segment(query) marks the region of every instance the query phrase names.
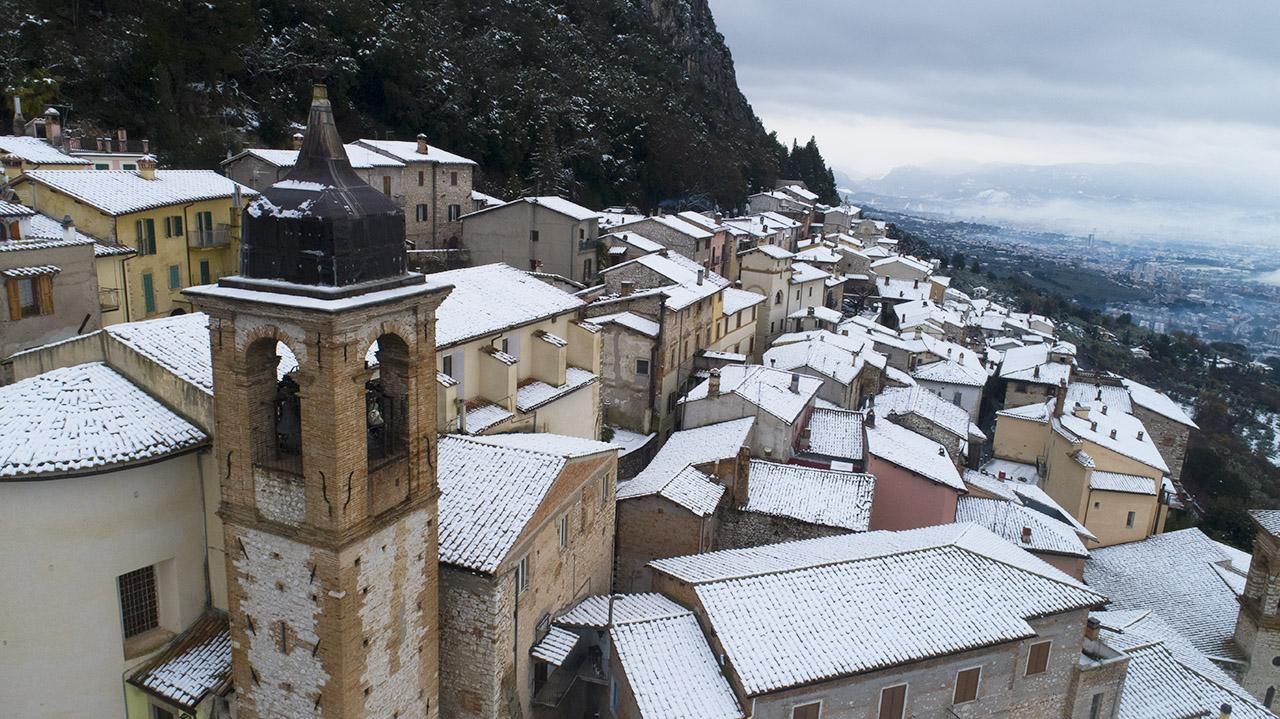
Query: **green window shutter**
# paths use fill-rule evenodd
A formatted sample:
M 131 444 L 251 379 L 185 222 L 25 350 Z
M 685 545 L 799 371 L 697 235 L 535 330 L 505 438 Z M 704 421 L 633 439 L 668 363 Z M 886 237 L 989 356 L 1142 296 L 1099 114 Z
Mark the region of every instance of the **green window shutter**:
M 142 277 L 143 283 L 143 287 L 145 310 L 148 314 L 156 312 L 156 305 L 152 273 L 144 273 Z
M 171 265 L 169 268 L 169 289 L 177 289 L 181 287 L 180 274 L 180 267 L 177 265 Z
M 135 223 L 136 246 L 139 253 L 143 255 L 147 254 L 147 247 L 144 229 L 143 220 L 137 220 Z
M 156 254 L 156 236 L 155 223 L 154 219 L 146 219 L 145 222 L 146 236 L 148 248 L 148 254 Z
M 165 237 L 173 237 L 172 217 L 164 217 L 165 229 Z
M 183 223 L 183 216 L 174 216 L 174 236 L 183 236 L 184 232 Z
M 201 284 L 207 284 L 211 283 L 211 279 L 210 266 L 208 260 L 201 260 L 199 268 Z

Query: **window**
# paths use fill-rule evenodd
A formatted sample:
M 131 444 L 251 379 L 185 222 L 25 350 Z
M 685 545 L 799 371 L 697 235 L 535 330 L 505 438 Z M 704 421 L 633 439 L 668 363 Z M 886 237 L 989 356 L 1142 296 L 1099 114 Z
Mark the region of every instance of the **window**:
M 446 355 L 442 357 L 442 372 L 446 375 L 453 377 L 453 355 Z
M 179 237 L 183 235 L 183 217 L 180 215 L 170 216 L 165 218 L 165 237 Z
M 458 183 L 458 173 L 455 171 L 450 173 L 450 184 L 455 187 Z
M 567 549 L 569 544 L 569 518 L 567 512 L 558 519 L 558 534 L 559 546 L 561 550 Z
M 953 395 L 952 403 L 958 407 L 962 406 L 962 393 L 956 390 Z
M 610 497 L 611 474 L 606 474 L 602 480 L 602 485 L 600 497 L 600 505 L 604 506 Z
M 612 713 L 616 716 L 619 712 L 620 707 L 618 685 L 616 679 L 611 678 L 610 683 L 610 704 Z
M 902 719 L 905 715 L 905 710 L 908 687 L 905 683 L 883 689 L 880 694 L 879 719 Z
M 418 222 L 423 222 L 427 221 L 428 215 L 428 205 L 424 204 L 417 204 L 415 210 L 415 220 Z
M 197 246 L 211 246 L 214 242 L 214 226 L 211 211 L 195 212 L 197 223 L 197 235 L 196 242 Z
M 179 265 L 171 265 L 169 268 L 169 283 L 168 285 L 170 289 L 181 289 L 180 269 Z
M 211 274 L 209 262 L 208 260 L 201 260 L 199 266 L 200 280 L 201 284 L 209 284 L 211 281 Z
M 821 713 L 821 702 L 813 702 L 795 706 L 791 709 L 791 719 L 820 719 Z
M 175 715 L 169 710 L 155 705 L 151 705 L 151 710 L 150 719 L 175 719 Z
M 139 255 L 152 255 L 156 253 L 156 241 L 155 224 L 154 219 L 135 220 L 136 246 Z
M 1125 526 L 1128 528 L 1134 527 L 1136 516 L 1136 512 L 1131 511 L 1127 513 L 1126 524 Z
M 457 204 L 449 204 L 447 210 L 448 214 L 447 218 L 450 222 L 459 220 L 461 213 L 461 206 Z
M 6 283 L 9 307 L 9 320 L 15 321 L 34 316 L 52 314 L 54 310 L 52 292 L 53 274 L 45 274 L 34 277 L 9 278 Z
M 1265 707 L 1271 708 L 1274 701 L 1275 695 L 1275 687 L 1269 687 L 1265 693 L 1263 702 Z
M 530 242 L 539 242 L 539 230 L 530 230 Z
M 1092 695 L 1089 715 L 1089 719 L 1101 719 L 1103 706 L 1104 694 L 1105 693 L 1099 692 Z
M 673 392 L 668 394 L 667 399 L 667 407 L 668 411 L 674 411 L 677 405 L 677 401 L 678 397 L 677 393 Z
M 953 704 L 960 704 L 977 700 L 981 673 L 981 667 L 975 667 L 957 672 L 953 700 Z
M 144 304 L 146 313 L 150 314 L 156 312 L 156 304 L 153 277 L 151 273 L 144 273 L 142 277 L 143 283 Z
M 779 306 L 782 302 L 783 297 L 781 291 L 776 292 L 774 304 Z
M 1044 673 L 1047 669 L 1051 645 L 1051 641 L 1046 641 L 1031 645 L 1028 658 L 1025 675 L 1029 676 Z
M 132 163 L 122 163 L 122 170 L 134 171 L 138 170 L 136 164 Z
M 159 626 L 158 613 L 157 587 L 154 566 L 147 566 L 122 575 L 117 578 L 124 636 L 127 639 L 155 628 Z
M 109 170 L 110 166 L 105 163 L 95 163 L 94 170 Z
M 583 261 L 583 269 L 582 278 L 584 281 L 590 279 L 592 272 L 592 259 L 587 259 Z
M 796 300 L 799 301 L 801 300 L 801 290 L 797 288 L 796 296 Z
M 648 375 L 649 373 L 650 364 L 649 360 L 643 359 L 636 359 L 636 374 L 641 375 Z
M 811 297 L 812 297 L 813 293 L 813 287 L 809 287 L 808 290 L 808 296 Z
M 1022 393 L 1026 393 L 1028 390 L 1028 385 L 1024 383 L 1018 383 L 1015 387 L 1015 391 Z
M 389 176 L 382 176 L 382 188 L 384 195 L 389 196 L 392 194 L 392 178 Z
M 584 228 L 580 228 L 578 229 L 579 239 L 581 240 L 585 239 L 585 230 Z
M 425 175 L 423 171 L 418 171 L 418 186 L 424 186 L 425 182 Z
M 519 560 L 516 569 L 516 587 L 517 597 L 523 594 L 529 587 L 530 573 L 529 558 L 527 554 Z

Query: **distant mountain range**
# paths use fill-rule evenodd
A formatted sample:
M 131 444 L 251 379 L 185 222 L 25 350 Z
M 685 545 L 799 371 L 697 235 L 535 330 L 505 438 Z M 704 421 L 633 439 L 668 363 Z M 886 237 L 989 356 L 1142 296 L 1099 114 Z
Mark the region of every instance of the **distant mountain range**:
M 950 167 L 899 166 L 880 178 L 861 181 L 838 175 L 843 192 L 855 201 L 891 209 L 1035 226 L 1058 231 L 1082 233 L 1095 230 L 1118 239 L 1152 237 L 1171 239 L 1194 239 L 1197 232 L 1231 233 L 1248 240 L 1280 239 L 1280 222 L 1276 189 L 1256 179 L 1224 171 L 1212 174 L 1197 170 L 1131 163 L 1127 164 L 1064 164 L 1056 165 L 978 164 Z

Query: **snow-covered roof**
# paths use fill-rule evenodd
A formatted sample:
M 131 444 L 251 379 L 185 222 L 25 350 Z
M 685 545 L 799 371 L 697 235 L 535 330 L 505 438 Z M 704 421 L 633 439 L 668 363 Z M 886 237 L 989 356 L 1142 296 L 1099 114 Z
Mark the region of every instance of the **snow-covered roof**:
M 360 144 L 344 144 L 345 153 L 353 169 L 370 169 L 376 167 L 405 167 L 404 163 Z M 293 167 L 296 163 L 298 150 L 250 148 L 222 162 L 224 166 L 244 156 L 253 156 L 279 168 Z
M 227 616 L 219 611 L 208 611 L 177 637 L 154 658 L 131 676 L 128 681 L 150 693 L 191 712 L 212 692 L 217 691 L 231 683 L 232 647 Z
M 482 336 L 576 310 L 585 304 L 581 299 L 506 264 L 493 264 L 452 270 L 428 275 L 427 280 L 430 285 L 438 287 L 452 284 L 453 288 L 438 309 L 436 315 L 436 347 L 442 348 Z
M 576 367 L 570 366 L 566 368 L 566 379 L 564 384 L 557 387 L 543 381 L 534 379 L 527 381 L 518 388 L 516 395 L 516 406 L 522 412 L 527 413 L 577 390 L 594 383 L 599 379 L 596 375 L 587 370 Z
M 987 528 L 1010 543 L 1032 552 L 1042 552 L 1083 558 L 1088 556 L 1088 552 L 1072 526 L 1027 507 L 1019 501 L 968 496 L 958 498 L 956 513 L 956 522 L 971 522 Z
M 832 379 L 841 384 L 848 385 L 856 379 L 864 363 L 858 354 L 852 354 L 842 347 L 817 339 L 813 340 L 776 345 L 765 352 L 762 359 L 766 366 L 787 372 L 805 368 Z
M 1000 458 L 993 458 L 982 466 L 982 471 L 989 476 L 1000 478 L 1002 474 L 1007 478 L 1021 482 L 1036 483 L 1038 474 L 1035 464 L 1022 463 Z
M 810 414 L 808 426 L 808 444 L 804 451 L 829 457 L 852 460 L 860 460 L 864 458 L 863 434 L 864 414 L 860 412 L 838 408 L 819 407 L 815 405 Z
M 181 315 L 110 325 L 104 330 L 117 340 L 160 365 L 179 378 L 208 394 L 213 394 L 213 379 L 208 316 L 203 313 L 188 313 Z
M 615 324 L 632 330 L 653 338 L 657 337 L 660 331 L 659 323 L 629 311 L 618 313 L 594 316 L 589 319 L 594 323 L 600 325 Z
M 763 244 L 751 248 L 743 252 L 742 254 L 758 251 L 765 255 L 775 259 L 789 259 L 795 257 L 793 253 L 775 245 L 769 244 Z
M 985 435 L 970 419 L 968 412 L 925 389 L 918 387 L 888 387 L 875 397 L 874 411 L 878 417 L 888 418 L 894 415 L 915 415 L 967 442 L 971 439 L 981 440 L 985 439 Z
M 640 296 L 647 293 L 666 295 L 667 299 L 666 306 L 676 311 L 710 297 L 731 285 L 728 280 L 717 274 L 706 270 L 694 261 L 674 252 L 644 255 L 600 271 L 603 275 L 639 266 L 649 270 L 671 284 L 662 283 L 644 290 L 636 290 L 632 296 Z M 702 281 L 698 281 L 701 273 Z
M 1280 510 L 1249 510 L 1249 514 L 1258 524 L 1261 528 L 1270 533 L 1276 535 L 1280 535 Z
M 794 423 L 820 389 L 822 380 L 801 375 L 798 379 L 798 392 L 791 392 L 792 373 L 757 365 L 728 365 L 720 369 L 720 391 L 722 395 L 732 393 L 787 423 Z M 708 397 L 710 380 L 705 380 L 682 398 L 680 402 L 691 402 L 716 398 Z
M 750 417 L 681 431 L 673 433 L 647 466 L 632 479 L 618 484 L 616 494 L 618 501 L 658 494 L 701 516 L 707 516 L 715 510 L 725 488 L 694 467 L 736 457 L 749 438 L 754 422 Z
M 859 532 L 868 530 L 876 478 L 868 474 L 818 469 L 797 465 L 751 460 L 749 467 L 748 502 L 741 509 L 745 511 L 790 518 L 813 524 Z
M 964 470 L 964 480 L 971 492 L 977 490 L 1001 499 L 1019 503 L 1027 508 L 1035 511 L 1056 522 L 1067 525 L 1083 540 L 1098 541 L 1097 537 L 1035 483 L 1036 475 L 1034 465 L 1022 465 L 1030 468 L 1030 473 L 1016 478 L 1006 472 L 1005 478 L 1000 478 L 992 469 L 993 465 L 1003 463 L 1018 465 L 1006 460 L 991 460 L 980 470 Z
M 1103 384 L 1084 381 L 1073 381 L 1068 384 L 1066 399 L 1066 406 L 1070 407 L 1079 404 L 1086 406 L 1108 406 L 1110 411 L 1118 411 L 1128 413 L 1132 411 L 1130 396 L 1128 389 L 1122 386 Z
M 1159 450 L 1141 421 L 1132 415 L 1119 412 L 1109 412 L 1105 414 L 1100 409 L 1088 408 L 1087 417 L 1079 417 L 1072 413 L 1065 413 L 1054 420 L 1064 428 L 1078 437 L 1167 473 L 1169 469 Z
M 1224 574 L 1237 576 L 1241 589 L 1251 561 L 1251 555 L 1210 539 L 1197 527 L 1155 535 L 1143 540 L 1093 550 L 1084 572 L 1085 581 L 1111 599 L 1111 608 L 1121 610 L 1151 610 L 1190 641 L 1197 649 L 1212 658 L 1240 659 L 1240 654 L 1232 638 L 1239 609 L 1238 594 Z
M 472 217 L 481 214 L 509 207 L 514 207 L 524 204 L 538 206 L 569 217 L 576 221 L 584 221 L 601 218 L 602 214 L 557 196 L 534 196 L 518 198 L 504 204 L 488 206 L 466 215 Z
M 1102 605 L 1105 598 L 979 526 L 955 524 L 905 532 L 874 532 L 653 561 L 653 568 L 681 578 L 699 574 L 694 588 L 707 618 L 746 694 L 751 696 L 1037 636 L 1028 619 Z
M 687 608 L 658 593 L 634 593 L 636 594 L 592 595 L 586 597 L 554 619 L 554 624 L 567 627 L 603 629 L 615 624 L 680 616 L 688 612 Z
M 1091 473 L 1090 482 L 1090 489 L 1095 490 L 1148 495 L 1155 496 L 1157 492 L 1157 484 L 1155 478 L 1119 473 L 1095 470 Z
M 930 297 L 930 284 L 924 281 L 884 277 L 875 279 L 874 283 L 878 298 L 889 300 L 921 300 Z
M 258 192 L 209 170 L 156 170 L 155 180 L 147 180 L 135 171 L 91 170 L 32 170 L 21 177 L 17 182 L 33 181 L 80 201 L 109 215 L 121 215 L 150 209 L 212 199 L 231 198 L 237 185 L 245 198 L 257 196 Z
M 867 426 L 866 430 L 869 453 L 927 479 L 963 492 L 965 488 L 963 481 L 945 447 L 915 432 L 887 420 L 876 421 L 875 427 Z
M 725 316 L 730 316 L 761 303 L 766 299 L 764 295 L 732 287 L 726 287 L 722 294 L 722 311 Z
M 1054 399 L 1027 405 L 1004 409 L 997 412 L 997 417 L 1009 417 L 1045 423 L 1049 422 L 1054 410 Z
M 780 189 L 786 192 L 812 202 L 816 202 L 820 196 L 798 185 L 788 185 Z
M 642 719 L 740 719 L 744 714 L 707 641 L 694 614 L 687 611 L 677 616 L 615 624 L 610 631 L 611 640 Z
M 29 217 L 36 214 L 35 210 L 16 203 L 0 200 L 0 217 Z
M 919 365 L 910 373 L 917 381 L 925 381 L 946 384 L 981 387 L 986 383 L 988 376 L 985 370 L 948 359 L 945 359 L 925 364 Z
M 94 362 L 51 370 L 0 388 L 0 478 L 22 478 L 49 475 L 107 471 L 111 468 L 141 461 L 154 460 L 204 444 L 209 437 L 104 363 Z
M 555 666 L 561 666 L 572 652 L 579 640 L 579 635 L 571 631 L 555 626 L 551 626 L 547 633 L 530 651 L 531 656 Z
M 714 235 L 699 225 L 694 224 L 674 215 L 658 215 L 647 218 L 672 230 L 699 240 L 708 240 Z
M 842 314 L 838 311 L 819 305 L 799 309 L 789 315 L 788 319 L 801 319 L 811 317 L 834 325 L 839 323 L 843 318 Z
M 474 202 L 478 202 L 485 206 L 495 206 L 505 204 L 506 201 L 491 195 L 479 191 L 473 190 L 471 193 L 471 198 Z
M 811 246 L 795 254 L 795 260 L 809 263 L 828 264 L 838 263 L 842 258 L 830 248 L 820 245 Z
M 884 258 L 871 263 L 870 266 L 873 270 L 893 265 L 901 265 L 921 273 L 922 280 L 932 272 L 932 266 L 928 263 L 922 260 L 906 255 L 895 255 L 895 256 Z
M 0 140 L 0 155 L 11 154 L 18 156 L 28 163 L 35 165 L 49 164 L 66 165 L 91 165 L 89 160 L 65 154 L 40 138 L 25 136 L 1 135 Z
M 1003 379 L 1057 386 L 1063 381 L 1069 381 L 1072 366 L 1067 363 L 1051 361 L 1049 357 L 1051 349 L 1049 345 L 1043 343 L 1011 348 L 1006 351 L 999 374 Z
M 1230 676 L 1158 616 L 1150 612 L 1117 610 L 1090 614 L 1102 623 L 1100 638 L 1106 645 L 1124 653 L 1129 659 L 1118 714 L 1119 719 L 1166 719 L 1170 717 L 1210 717 L 1216 715 L 1224 704 L 1232 707 L 1232 718 L 1265 719 L 1275 716 L 1245 690 Z
M 665 248 L 665 246 L 634 231 L 616 231 L 602 236 L 598 239 L 604 240 L 615 238 L 619 241 L 636 249 L 644 253 L 659 252 Z
M 1174 401 L 1167 395 L 1153 388 L 1130 379 L 1124 379 L 1124 384 L 1128 388 L 1133 404 L 1144 408 L 1192 428 L 1199 428 L 1188 414 Z
M 425 155 L 418 152 L 418 143 L 414 141 L 403 141 L 359 139 L 358 144 L 377 150 L 402 162 L 415 162 L 426 161 L 447 164 L 460 164 L 477 165 L 474 161 L 456 154 L 448 152 L 428 142 L 428 151 Z
M 616 451 L 611 445 L 578 438 L 547 434 L 511 434 L 480 437 L 449 435 L 441 438 L 438 444 L 439 518 L 439 555 L 442 562 L 486 573 L 494 573 L 518 539 L 570 458 L 607 451 Z
M 825 281 L 833 276 L 832 275 L 818 268 L 803 262 L 796 261 L 791 264 L 792 272 L 790 280 L 790 284 L 801 284 L 814 281 Z

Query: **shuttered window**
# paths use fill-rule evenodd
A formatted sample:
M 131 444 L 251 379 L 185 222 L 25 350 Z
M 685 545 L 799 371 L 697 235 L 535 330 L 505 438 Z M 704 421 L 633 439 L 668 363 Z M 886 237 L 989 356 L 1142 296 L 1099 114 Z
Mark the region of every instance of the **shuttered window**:
M 1029 676 L 1044 673 L 1047 669 L 1051 645 L 1051 641 L 1046 641 L 1031 645 L 1029 653 L 1026 670 L 1026 675 Z
M 20 277 L 6 279 L 5 286 L 9 310 L 9 320 L 14 321 L 29 317 L 52 314 L 54 310 L 52 286 L 53 282 L 53 275 L 41 275 L 34 277 Z
M 977 700 L 981 671 L 978 667 L 963 670 L 957 673 L 953 701 L 954 705 Z
M 156 304 L 153 277 L 151 273 L 145 273 L 142 278 L 143 282 L 143 289 L 145 309 L 146 313 L 150 314 L 156 312 Z
M 792 719 L 820 719 L 821 715 L 821 705 L 818 701 L 793 707 L 791 715 Z
M 906 684 L 901 684 L 882 689 L 880 697 L 879 719 L 904 719 L 907 694 L 908 688 Z

